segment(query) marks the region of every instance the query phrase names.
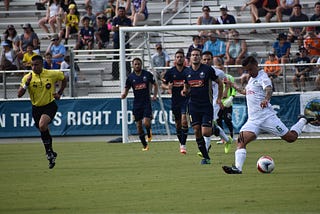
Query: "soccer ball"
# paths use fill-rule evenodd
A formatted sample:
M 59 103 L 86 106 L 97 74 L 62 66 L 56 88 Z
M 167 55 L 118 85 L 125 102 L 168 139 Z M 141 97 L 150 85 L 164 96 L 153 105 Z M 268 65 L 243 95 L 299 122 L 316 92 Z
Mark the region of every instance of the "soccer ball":
M 270 173 L 274 170 L 275 164 L 273 160 L 270 156 L 263 156 L 259 158 L 257 162 L 257 168 L 259 172 L 264 173 Z

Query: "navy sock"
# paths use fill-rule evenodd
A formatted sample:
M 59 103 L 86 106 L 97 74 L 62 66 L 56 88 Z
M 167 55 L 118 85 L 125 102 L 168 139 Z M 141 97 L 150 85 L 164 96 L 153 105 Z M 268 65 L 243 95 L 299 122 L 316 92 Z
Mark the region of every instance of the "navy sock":
M 210 158 L 207 151 L 205 144 L 204 138 L 202 136 L 201 138 L 197 138 L 196 141 L 198 145 L 199 150 L 202 154 L 205 159 L 210 159 Z
M 182 142 L 182 136 L 183 138 L 182 134 L 183 134 L 181 129 L 176 129 L 177 137 L 178 138 L 181 145 L 183 145 Z
M 47 131 L 41 132 L 41 138 L 45 148 L 47 154 L 53 151 L 52 146 L 52 138 L 50 134 L 49 130 L 45 130 Z
M 145 134 L 143 134 L 145 133 L 141 134 L 140 133 L 139 138 L 144 148 L 148 145 L 145 138 Z
M 188 135 L 188 127 L 182 127 L 182 143 L 180 144 L 185 145 L 186 143 L 186 142 Z

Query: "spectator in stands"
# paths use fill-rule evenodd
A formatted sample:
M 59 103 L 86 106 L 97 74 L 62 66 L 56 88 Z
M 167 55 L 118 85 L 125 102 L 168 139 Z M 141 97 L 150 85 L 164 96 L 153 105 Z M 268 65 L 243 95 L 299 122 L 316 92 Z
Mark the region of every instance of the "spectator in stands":
M 73 0 L 61 0 L 60 5 L 60 10 L 61 22 L 65 22 L 64 21 L 66 17 L 68 13 L 69 14 L 70 11 L 69 6 L 70 5 L 72 4 L 75 5 L 74 10 L 75 10 L 74 14 L 78 16 L 78 20 L 80 18 L 80 14 L 78 10 L 76 2 Z
M 247 44 L 245 40 L 239 38 L 239 32 L 236 30 L 231 30 L 229 33 L 229 38 L 226 44 L 226 58 L 225 65 L 241 65 L 243 58 L 246 57 L 247 53 Z M 241 67 L 239 71 L 238 69 L 239 74 L 241 74 Z
M 118 16 L 119 15 L 118 12 L 119 7 L 124 7 L 125 9 L 125 11 L 126 15 L 131 16 L 131 0 L 116 0 L 116 7 L 115 16 Z
M 114 0 L 109 0 L 107 6 L 107 7 L 104 13 L 108 20 L 113 18 L 115 15 L 115 5 L 113 5 Z
M 119 39 L 119 27 L 124 26 L 132 26 L 132 22 L 131 19 L 126 16 L 125 9 L 124 7 L 119 7 L 118 10 L 118 16 L 114 17 L 112 21 L 112 31 L 114 32 L 113 37 L 113 47 L 114 49 L 118 49 L 120 48 Z M 112 75 L 114 80 L 119 79 L 119 63 L 120 62 L 116 61 L 112 63 Z M 130 65 L 130 63 L 128 63 L 127 62 L 126 67 L 127 74 L 131 72 Z M 119 51 L 116 51 L 114 57 L 115 60 L 118 60 L 119 58 Z M 129 37 L 129 35 L 130 34 L 126 33 L 125 38 L 126 41 L 128 41 Z M 130 44 L 128 43 L 126 43 L 125 48 L 128 49 L 130 48 Z
M 311 58 L 311 63 L 315 63 L 320 55 L 320 38 L 316 35 L 315 28 L 316 27 L 306 27 L 306 36 L 304 40 L 304 46 L 307 50 L 308 52 L 308 54 Z
M 90 5 L 92 6 L 92 10 L 93 14 L 95 14 L 97 16 L 100 14 L 104 14 L 106 9 L 107 9 L 109 0 L 85 0 L 85 4 L 86 6 Z
M 45 69 L 54 70 L 60 69 L 60 65 L 53 61 L 52 58 L 52 54 L 50 52 L 46 52 L 48 53 L 45 53 L 45 58 L 43 62 L 43 66 Z
M 107 18 L 105 15 L 101 14 L 97 17 L 98 21 L 98 28 L 96 32 L 95 33 L 96 41 L 98 45 L 98 49 L 107 48 L 108 45 L 110 40 L 110 31 L 106 22 L 107 22 Z
M 281 74 L 281 67 L 277 65 L 279 63 L 274 53 L 272 52 L 271 51 L 268 55 L 268 59 L 265 62 L 264 70 L 268 75 L 272 82 L 273 90 L 274 92 L 275 90 L 275 89 L 273 81 L 276 78 Z M 276 65 L 278 66 L 273 66 Z
M 283 21 L 283 15 L 290 16 L 292 15 L 292 13 L 294 5 L 299 4 L 299 0 L 281 0 L 280 4 L 276 9 L 276 13 L 278 23 Z
M 27 47 L 26 51 L 23 56 L 22 65 L 23 63 L 23 69 L 28 70 L 32 70 L 31 61 L 32 63 L 32 57 L 38 55 L 38 54 L 34 52 L 34 46 L 32 44 L 28 44 Z
M 305 80 L 306 82 L 309 78 L 310 72 L 312 67 L 309 65 L 296 65 L 295 68 L 295 75 L 293 78 L 293 83 L 296 91 L 306 91 L 305 88 Z M 303 47 L 300 47 L 299 50 L 299 56 L 295 59 L 294 63 L 299 64 L 301 64 L 310 63 L 310 59 L 307 55 L 307 49 Z M 298 83 L 300 83 L 300 88 L 298 84 Z
M 4 6 L 6 11 L 9 11 L 10 1 L 11 0 L 4 0 Z M 6 16 L 10 15 L 8 14 L 4 15 Z
M 153 54 L 151 58 L 152 58 L 152 63 L 153 67 L 157 68 L 158 67 L 169 67 L 170 65 L 170 58 L 166 51 L 164 51 L 162 46 L 160 42 L 155 45 L 156 53 Z M 160 69 L 156 69 L 157 74 L 157 78 L 161 85 L 161 82 L 166 72 L 166 69 L 162 69 L 164 68 Z M 164 91 L 161 92 L 164 93 Z
M 19 51 L 18 55 L 19 59 L 22 59 L 24 54 L 26 53 L 28 44 L 29 45 L 32 45 L 33 51 L 34 51 L 38 54 L 40 54 L 40 42 L 38 37 L 29 23 L 27 23 L 22 26 L 24 33 L 20 35 L 19 40 Z
M 197 25 L 208 25 L 215 24 L 217 22 L 215 18 L 212 16 L 210 16 L 210 10 L 209 6 L 203 6 L 202 9 L 203 14 L 197 18 Z M 206 36 L 211 32 L 213 31 L 208 30 L 204 30 L 199 32 L 199 36 L 204 36 L 202 35 Z
M 310 21 L 320 21 L 320 1 L 319 1 L 315 3 L 314 7 L 314 11 L 315 11 L 313 15 L 310 17 Z M 316 34 L 319 34 L 320 32 L 320 26 L 316 26 Z
M 78 41 L 75 47 L 76 51 L 78 49 L 82 49 L 86 47 L 89 50 L 93 49 L 94 45 L 94 37 L 95 33 L 94 28 L 89 26 L 90 20 L 90 18 L 88 17 L 83 17 L 82 22 L 83 26 L 80 30 L 78 34 Z
M 143 21 L 147 20 L 149 14 L 148 13 L 147 4 L 147 0 L 132 0 L 131 7 L 132 15 L 130 17 L 132 21 L 132 25 L 135 26 L 137 25 L 139 21 Z
M 209 34 L 209 38 L 210 38 L 204 45 L 203 52 L 205 51 L 209 51 L 212 53 L 213 57 L 218 57 L 222 58 L 225 56 L 226 50 L 226 46 L 225 42 L 219 39 L 217 35 L 217 34 L 212 32 L 212 33 Z
M 243 6 L 241 10 L 243 10 L 247 7 L 250 6 L 250 11 L 252 22 L 253 23 L 261 23 L 261 19 L 260 21 L 259 16 L 263 16 L 262 15 L 263 8 L 262 10 L 263 4 L 263 0 L 251 0 L 247 2 L 246 2 L 244 6 Z M 258 32 L 254 29 L 249 33 L 254 34 Z
M 174 4 L 174 7 L 171 11 L 171 12 L 176 13 L 178 9 L 179 1 L 180 0 L 176 0 Z M 169 5 L 171 0 L 166 0 L 166 5 Z M 164 12 L 167 13 L 171 10 L 169 9 Z
M 46 51 L 46 53 L 51 53 L 52 57 L 52 61 L 55 63 L 60 64 L 63 62 L 64 58 L 65 54 L 66 56 L 66 51 L 65 47 L 61 42 L 60 38 L 59 38 L 58 34 L 56 34 L 52 36 L 50 45 L 48 47 Z
M 46 16 L 40 19 L 38 23 L 39 23 L 39 26 L 43 29 L 45 33 L 49 34 L 50 33 L 48 27 L 46 26 L 47 22 L 50 26 L 51 32 L 55 34 L 57 30 L 59 32 L 61 29 L 61 22 L 59 13 L 60 11 L 60 4 L 59 0 L 50 0 L 47 9 Z M 48 38 L 50 37 L 46 37 L 44 38 Z
M 14 26 L 12 25 L 8 25 L 7 28 L 3 34 L 3 36 L 4 40 L 8 40 L 11 41 L 12 45 L 14 51 L 18 51 L 19 49 L 18 44 L 19 46 L 18 42 L 19 44 L 19 38 L 16 30 Z
M 81 21 L 85 15 L 86 16 L 90 18 L 90 21 L 89 26 L 94 28 L 95 30 L 97 27 L 97 22 L 96 18 L 97 18 L 95 14 L 92 11 L 92 7 L 91 5 L 87 5 L 85 8 L 86 12 L 81 18 Z
M 280 0 L 264 0 L 263 3 L 262 10 L 263 8 L 262 16 L 266 16 L 265 17 L 266 22 L 270 22 L 272 17 L 273 18 L 276 14 L 276 9 L 280 4 Z
M 298 44 L 299 46 L 303 45 L 303 38 L 306 32 L 306 31 L 305 27 L 289 27 L 289 29 L 288 40 L 292 42 L 297 39 L 298 40 Z M 295 4 L 297 5 L 294 5 L 292 14 L 289 19 L 290 22 L 300 22 L 309 21 L 309 17 L 301 12 L 302 6 L 299 4 Z
M 320 69 L 319 71 L 320 63 L 320 56 L 317 61 L 318 66 L 317 64 L 318 72 L 317 76 L 315 80 L 315 84 L 316 88 L 315 87 L 314 91 L 320 91 Z
M 203 48 L 203 44 L 200 43 L 200 38 L 201 40 L 200 36 L 197 35 L 192 37 L 193 43 L 189 46 L 188 51 L 186 57 L 186 59 L 189 65 L 189 62 L 191 55 L 192 50 L 195 48 L 202 50 Z
M 13 50 L 11 41 L 9 40 L 3 40 L 5 41 L 1 42 L 1 45 L 3 48 L 1 52 L 0 59 L 0 70 L 8 71 L 11 70 L 18 70 L 19 66 L 19 60 L 17 60 L 16 52 Z M 2 75 L 3 77 L 2 73 L 0 76 L 0 80 L 2 81 Z
M 290 55 L 291 43 L 287 41 L 287 35 L 284 33 L 280 33 L 278 36 L 277 41 L 273 43 L 272 51 L 276 56 L 279 62 L 282 64 L 288 63 L 290 60 Z
M 68 8 L 69 8 L 69 12 L 66 16 L 64 21 L 65 25 L 65 29 L 61 31 L 61 38 L 64 37 L 65 39 L 65 43 L 63 44 L 68 44 L 68 40 L 70 36 L 70 34 L 73 34 L 78 33 L 79 29 L 79 18 L 77 14 L 76 16 L 76 5 L 74 4 L 70 4 Z
M 220 16 L 216 19 L 216 23 L 219 24 L 236 24 L 235 16 L 228 14 L 228 10 L 227 5 L 221 5 L 220 8 L 221 16 Z M 222 35 L 226 37 L 228 36 L 228 30 L 216 30 L 216 31 L 218 35 Z

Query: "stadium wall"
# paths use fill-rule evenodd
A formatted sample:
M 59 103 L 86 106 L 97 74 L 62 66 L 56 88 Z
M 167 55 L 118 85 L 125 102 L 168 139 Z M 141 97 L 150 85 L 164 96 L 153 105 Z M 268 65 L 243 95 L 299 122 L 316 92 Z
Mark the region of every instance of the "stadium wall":
M 117 98 L 72 99 L 66 99 L 57 101 L 59 108 L 55 118 L 50 126 L 51 131 L 54 136 L 83 136 L 106 135 L 122 135 L 121 127 L 123 115 L 121 109 L 121 100 Z M 31 112 L 31 105 L 29 100 L 11 100 L 6 101 L 0 101 L 0 138 L 29 137 L 37 137 L 39 134 L 34 125 Z M 320 100 L 319 93 L 308 93 L 273 96 L 271 103 L 284 123 L 290 128 L 295 123 L 299 114 L 302 113 L 311 115 L 320 113 Z M 158 128 L 153 130 L 154 134 L 161 134 L 165 135 L 165 123 L 161 114 L 165 114 L 168 121 L 171 133 L 175 134 L 174 118 L 170 110 L 171 101 L 168 97 L 163 99 L 165 112 L 162 112 L 158 101 L 153 103 L 153 109 L 154 115 L 153 126 Z M 247 118 L 247 111 L 245 99 L 242 95 L 234 99 L 233 112 L 233 122 L 236 134 Z M 135 134 L 136 129 L 132 115 L 132 111 L 127 110 L 128 126 L 131 134 Z M 309 132 L 320 132 L 320 127 L 316 125 L 307 125 L 304 131 Z M 131 109 L 133 98 L 127 98 L 128 109 Z

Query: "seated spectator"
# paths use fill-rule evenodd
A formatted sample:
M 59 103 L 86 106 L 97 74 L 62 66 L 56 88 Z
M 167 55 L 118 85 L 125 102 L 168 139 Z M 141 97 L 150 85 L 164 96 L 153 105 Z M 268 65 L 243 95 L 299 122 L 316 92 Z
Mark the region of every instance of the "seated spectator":
M 82 20 L 83 27 L 80 30 L 78 34 L 78 41 L 75 48 L 76 50 L 78 49 L 82 49 L 86 47 L 89 50 L 93 49 L 94 43 L 94 38 L 95 32 L 93 28 L 89 26 L 90 20 L 90 18 L 88 17 L 84 17 Z
M 282 64 L 288 63 L 290 60 L 290 55 L 291 43 L 287 41 L 287 35 L 284 33 L 280 33 L 278 36 L 277 41 L 273 43 L 272 49 L 273 49 L 272 51 L 276 56 L 279 62 Z
M 212 53 L 213 57 L 218 57 L 222 58 L 225 56 L 226 50 L 226 46 L 225 42 L 219 39 L 215 33 L 210 33 L 209 36 L 210 39 L 207 41 L 206 41 L 204 45 L 203 52 L 205 51 L 209 51 Z
M 116 0 L 116 9 L 115 13 L 116 12 L 115 16 L 118 16 L 119 15 L 118 12 L 119 7 L 121 7 L 125 8 L 125 13 L 127 16 L 131 16 L 131 0 Z
M 19 48 L 18 46 L 19 44 L 19 37 L 15 28 L 13 25 L 8 25 L 4 33 L 3 32 L 3 36 L 4 40 L 7 40 L 11 42 L 13 50 L 17 52 L 18 52 Z
M 75 14 L 76 10 L 76 5 L 74 4 L 70 4 L 68 8 L 69 8 L 69 12 L 66 16 L 64 21 L 65 25 L 65 29 L 62 30 L 60 38 L 65 38 L 65 43 L 63 44 L 68 44 L 68 40 L 70 36 L 70 34 L 73 34 L 78 33 L 79 29 L 79 19 L 78 15 Z
M 107 22 L 107 18 L 105 15 L 101 14 L 97 17 L 98 21 L 98 29 L 95 34 L 97 45 L 98 43 L 98 49 L 107 48 L 108 45 L 110 40 L 110 31 L 106 22 Z
M 261 23 L 261 20 L 259 19 L 259 15 L 262 16 L 262 12 L 263 10 L 262 5 L 263 7 L 263 0 L 251 0 L 246 3 L 245 4 L 245 5 L 240 9 L 243 10 L 247 7 L 250 6 L 250 13 L 252 21 L 252 23 Z M 249 33 L 254 34 L 258 32 L 254 29 Z M 260 15 L 259 13 L 260 10 Z
M 60 0 L 60 13 L 59 11 L 61 22 L 64 22 L 65 19 L 70 10 L 69 11 L 69 7 L 72 3 L 75 7 L 74 8 L 75 11 L 74 14 L 78 16 L 78 20 L 80 16 L 80 14 L 78 10 L 76 2 L 73 0 Z
M 22 68 L 26 70 L 32 70 L 31 61 L 32 63 L 32 57 L 38 55 L 38 54 L 34 52 L 34 48 L 32 44 L 28 44 L 27 47 L 26 51 L 23 56 L 22 65 L 23 63 Z
M 210 16 L 210 10 L 209 6 L 203 6 L 202 9 L 203 14 L 197 18 L 197 25 L 208 25 L 215 24 L 217 22 L 215 18 L 212 16 Z M 207 36 L 210 32 L 214 32 L 209 30 L 204 30 L 199 32 L 199 36 Z
M 52 58 L 52 54 L 49 52 L 48 51 L 45 55 L 43 63 L 43 67 L 46 69 L 52 70 L 59 69 L 60 69 L 60 65 L 53 61 Z
M 132 0 L 131 5 L 132 5 L 131 7 L 132 15 L 130 17 L 132 21 L 132 26 L 137 26 L 139 21 L 143 21 L 147 20 L 149 14 L 148 13 L 147 4 L 147 0 Z
M 314 11 L 315 11 L 313 15 L 310 17 L 310 21 L 320 21 L 320 1 L 319 1 L 315 3 L 314 7 Z M 316 34 L 319 34 L 320 32 L 320 26 L 316 26 Z
M 272 17 L 273 18 L 276 14 L 276 9 L 280 4 L 280 0 L 264 0 L 263 3 L 262 10 L 263 8 L 262 16 L 266 16 L 265 17 L 266 22 L 270 22 Z
M 94 28 L 95 30 L 97 27 L 97 22 L 96 18 L 97 19 L 96 15 L 92 12 L 92 7 L 91 5 L 87 5 L 85 8 L 86 12 L 81 18 L 81 20 L 86 16 L 90 18 L 89 26 Z
M 106 0 L 85 0 L 85 4 L 86 6 L 90 5 L 92 6 L 92 10 L 93 14 L 95 14 L 97 16 L 101 14 L 104 14 L 107 7 L 108 7 L 108 2 L 110 1 Z
M 318 37 L 317 36 L 315 32 L 315 27 L 306 27 L 306 36 L 304 40 L 304 47 L 307 49 L 308 53 L 308 54 L 311 58 L 311 62 L 314 63 L 318 60 L 317 59 L 320 55 L 320 38 Z
M 19 68 L 19 60 L 17 60 L 16 52 L 13 50 L 11 41 L 10 40 L 6 40 L 2 42 L 1 43 L 2 49 L 0 57 L 0 70 L 8 71 L 11 70 L 18 70 Z M 0 80 L 2 80 L 2 73 L 0 76 Z
M 273 91 L 275 91 L 275 89 L 273 81 L 276 78 L 281 74 L 281 67 L 277 65 L 279 63 L 274 53 L 272 52 L 271 51 L 268 55 L 268 59 L 265 62 L 264 70 L 268 75 L 272 82 L 273 87 Z M 273 66 L 276 65 L 278 66 Z
M 56 34 L 52 36 L 51 42 L 46 51 L 46 53 L 51 53 L 53 63 L 61 64 L 64 59 L 65 54 L 66 56 L 66 51 L 65 47 L 60 41 L 58 34 Z
M 49 34 L 50 33 L 48 27 L 45 25 L 48 24 L 50 25 L 51 32 L 55 34 L 58 29 L 58 33 L 61 29 L 61 22 L 59 13 L 60 11 L 60 4 L 59 0 L 50 0 L 47 9 L 46 16 L 40 19 L 38 23 L 39 23 L 39 25 L 45 33 Z
M 276 9 L 276 13 L 278 23 L 283 21 L 283 15 L 290 16 L 292 15 L 292 13 L 294 5 L 299 4 L 299 0 L 281 0 L 280 4 Z
M 188 65 L 190 60 L 192 50 L 195 48 L 197 48 L 201 50 L 203 49 L 203 44 L 200 44 L 200 36 L 197 35 L 192 37 L 193 39 L 193 43 L 189 46 L 188 51 L 186 55 L 186 60 L 188 61 Z
M 293 84 L 295 88 L 296 91 L 306 91 L 305 88 L 305 80 L 306 82 L 309 78 L 310 73 L 312 66 L 308 65 L 296 65 L 295 68 L 295 75 L 293 78 Z M 299 50 L 299 55 L 294 61 L 294 63 L 301 64 L 310 63 L 310 58 L 307 56 L 307 52 L 306 48 L 302 47 L 300 47 Z M 298 83 L 300 83 L 300 87 L 299 85 Z
M 220 16 L 216 19 L 216 23 L 219 24 L 236 24 L 235 16 L 228 14 L 228 9 L 226 5 L 221 5 L 220 8 L 221 16 Z M 228 35 L 228 30 L 217 30 L 216 33 L 221 36 L 227 37 Z
M 245 40 L 239 38 L 239 32 L 236 30 L 231 30 L 229 33 L 229 38 L 226 44 L 226 58 L 225 65 L 241 65 L 241 63 L 244 57 L 246 56 L 247 52 L 247 45 Z
M 104 12 L 104 15 L 108 18 L 106 19 L 111 20 L 115 15 L 115 6 L 113 4 L 114 0 L 109 0 L 107 6 L 107 7 Z
M 306 32 L 306 28 L 304 27 L 289 27 L 289 29 L 288 40 L 292 42 L 297 39 L 298 41 L 298 45 L 301 46 L 303 45 L 303 38 Z M 309 20 L 308 16 L 302 13 L 301 10 L 302 8 L 300 4 L 295 4 L 297 5 L 294 5 L 292 14 L 289 19 L 289 22 L 300 22 L 309 21 Z
M 26 50 L 28 45 L 32 45 L 33 51 L 34 51 L 38 54 L 40 54 L 40 42 L 38 37 L 29 23 L 27 23 L 22 26 L 24 33 L 20 35 L 18 44 L 19 49 L 18 58 L 21 59 L 22 59 L 27 50 Z
M 153 54 L 151 58 L 152 58 L 152 63 L 153 67 L 169 67 L 170 65 L 170 58 L 166 51 L 164 51 L 162 46 L 161 43 L 158 43 L 155 45 L 156 53 Z M 161 81 L 166 71 L 166 69 L 156 69 L 157 73 L 157 79 Z

